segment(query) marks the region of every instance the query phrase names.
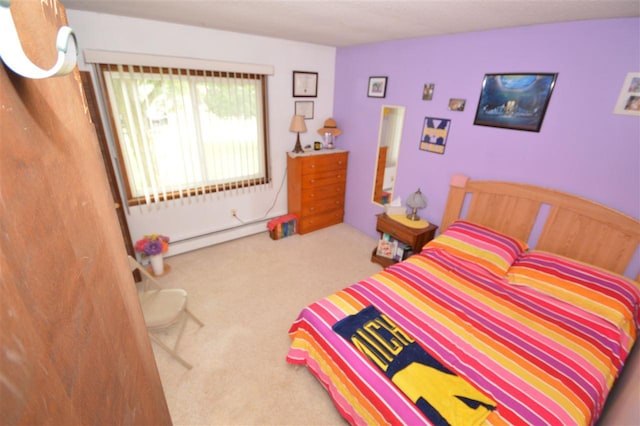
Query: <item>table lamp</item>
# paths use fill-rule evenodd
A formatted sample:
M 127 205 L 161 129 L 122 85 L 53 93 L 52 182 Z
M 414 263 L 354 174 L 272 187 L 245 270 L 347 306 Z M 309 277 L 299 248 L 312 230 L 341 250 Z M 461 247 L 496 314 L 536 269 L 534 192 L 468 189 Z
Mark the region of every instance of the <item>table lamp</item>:
M 304 152 L 301 145 L 300 141 L 299 132 L 306 132 L 307 130 L 304 120 L 304 116 L 300 115 L 294 115 L 291 122 L 290 129 L 291 132 L 297 132 L 297 138 L 296 143 L 292 152 L 295 153 L 300 153 Z
M 417 213 L 417 210 L 425 208 L 427 205 L 427 201 L 426 197 L 422 194 L 419 188 L 415 193 L 411 194 L 406 201 L 407 207 L 411 208 L 411 212 L 407 216 L 408 219 L 416 221 L 421 220 Z

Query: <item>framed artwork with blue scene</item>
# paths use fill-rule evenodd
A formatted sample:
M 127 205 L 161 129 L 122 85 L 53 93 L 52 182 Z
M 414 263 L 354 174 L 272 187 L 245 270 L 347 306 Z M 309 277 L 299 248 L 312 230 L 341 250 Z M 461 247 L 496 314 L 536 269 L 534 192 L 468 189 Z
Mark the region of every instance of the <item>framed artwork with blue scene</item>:
M 451 120 L 449 119 L 430 117 L 425 117 L 419 148 L 421 150 L 440 154 L 444 154 L 447 139 L 450 128 L 450 124 Z
M 512 73 L 510 74 L 486 74 L 483 81 L 481 93 L 475 118 L 474 124 L 479 125 L 535 132 L 539 132 L 557 79 L 557 73 Z

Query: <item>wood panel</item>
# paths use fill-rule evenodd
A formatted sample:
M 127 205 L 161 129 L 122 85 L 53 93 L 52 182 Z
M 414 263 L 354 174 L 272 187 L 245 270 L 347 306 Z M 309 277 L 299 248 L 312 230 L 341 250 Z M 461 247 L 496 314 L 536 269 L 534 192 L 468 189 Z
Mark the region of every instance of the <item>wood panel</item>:
M 478 193 L 472 199 L 467 219 L 474 222 L 483 224 L 493 229 L 500 229 L 502 232 L 520 239 L 526 240 L 530 233 L 537 218 L 540 206 L 540 202 L 536 200 L 532 200 L 515 196 L 490 193 Z M 493 214 L 496 211 L 501 211 L 500 215 Z
M 618 273 L 624 273 L 629 262 L 637 249 L 640 238 L 640 225 L 636 222 L 634 230 L 632 220 L 623 220 L 619 218 L 614 222 L 609 221 L 605 218 L 600 218 L 596 211 L 591 214 L 592 210 L 582 211 L 568 207 L 554 206 L 551 210 L 536 248 L 569 257 L 588 263 L 593 264 Z
M 0 213 L 0 303 L 1 381 L 0 414 L 5 424 L 171 424 L 170 418 L 136 293 L 93 126 L 89 117 L 78 71 L 66 76 L 42 80 L 25 79 L 2 67 L 0 71 Z M 59 3 L 27 0 L 10 4 L 25 53 L 43 69 L 52 66 L 56 59 L 55 42 L 58 27 L 67 23 L 64 9 Z
M 604 268 L 623 275 L 640 243 L 640 221 L 601 204 L 564 192 L 532 185 L 506 182 L 488 181 L 473 181 L 463 176 L 457 175 L 452 178 L 448 202 L 443 217 L 443 231 L 457 218 L 462 217 L 465 197 L 471 198 L 465 218 L 499 231 L 527 241 L 535 224 L 540 220 L 542 231 L 535 248 L 548 251 Z M 542 217 L 541 211 L 545 207 L 548 211 L 547 217 Z

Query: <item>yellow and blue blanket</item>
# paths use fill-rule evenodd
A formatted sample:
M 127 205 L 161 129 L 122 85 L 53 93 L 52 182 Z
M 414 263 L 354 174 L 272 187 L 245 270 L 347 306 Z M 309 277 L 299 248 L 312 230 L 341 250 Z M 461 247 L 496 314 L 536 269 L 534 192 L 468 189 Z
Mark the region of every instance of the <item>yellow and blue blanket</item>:
M 372 306 L 368 306 L 356 314 L 345 317 L 333 326 L 334 331 L 352 343 L 357 349 L 371 360 L 424 414 L 435 425 L 480 425 L 495 407 L 495 403 L 449 369 L 428 353 L 390 319 Z

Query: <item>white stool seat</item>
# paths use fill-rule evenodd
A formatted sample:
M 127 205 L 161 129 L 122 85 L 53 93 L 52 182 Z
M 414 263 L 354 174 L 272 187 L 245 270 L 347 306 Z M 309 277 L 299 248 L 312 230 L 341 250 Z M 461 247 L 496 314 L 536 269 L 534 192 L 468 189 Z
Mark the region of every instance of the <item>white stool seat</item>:
M 164 328 L 173 324 L 179 319 L 182 314 L 187 302 L 187 294 L 185 290 L 181 289 L 163 289 L 161 290 L 153 290 L 141 292 L 139 294 L 140 301 L 145 321 L 148 328 Z

